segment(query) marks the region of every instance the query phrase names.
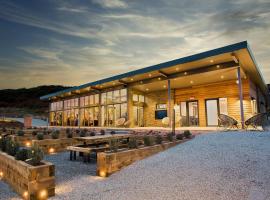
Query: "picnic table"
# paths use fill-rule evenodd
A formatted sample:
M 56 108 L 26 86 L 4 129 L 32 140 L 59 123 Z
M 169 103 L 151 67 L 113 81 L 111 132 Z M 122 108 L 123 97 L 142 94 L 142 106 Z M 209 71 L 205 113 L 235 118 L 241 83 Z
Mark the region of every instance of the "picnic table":
M 75 137 L 74 139 L 81 143 L 83 143 L 83 145 L 73 146 L 68 146 L 67 149 L 70 153 L 70 160 L 76 160 L 76 153 L 78 152 L 83 155 L 84 161 L 85 163 L 86 161 L 90 162 L 90 154 L 93 152 L 98 153 L 96 152 L 101 152 L 109 149 L 109 145 L 110 140 L 115 139 L 122 140 L 120 139 L 125 139 L 130 140 L 128 139 L 135 136 L 131 134 L 115 134 L 113 135 L 104 135 L 85 137 Z

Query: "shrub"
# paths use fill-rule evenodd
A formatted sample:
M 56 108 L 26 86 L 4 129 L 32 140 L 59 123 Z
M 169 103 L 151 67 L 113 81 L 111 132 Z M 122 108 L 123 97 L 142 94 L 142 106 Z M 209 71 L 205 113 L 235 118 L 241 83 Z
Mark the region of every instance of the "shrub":
M 6 152 L 6 144 L 9 139 L 10 141 L 10 139 L 6 137 L 2 137 L 0 140 L 0 149 L 4 152 Z
M 111 131 L 110 133 L 111 135 L 115 135 L 117 133 L 115 131 Z
M 90 134 L 90 136 L 95 136 L 97 134 L 93 131 L 91 131 Z
M 183 134 L 185 138 L 190 138 L 192 134 L 191 133 L 189 130 L 185 130 Z
M 168 133 L 167 136 L 167 140 L 171 142 L 172 140 L 173 142 L 173 134 L 172 133 Z
M 131 149 L 138 148 L 138 143 L 137 138 L 130 138 L 128 144 L 128 148 Z
M 6 151 L 9 155 L 13 156 L 17 155 L 16 154 L 19 149 L 19 144 L 15 142 L 11 141 L 13 140 L 8 140 L 6 144 Z
M 157 135 L 155 139 L 157 145 L 158 144 L 162 144 L 162 141 L 163 139 L 161 135 Z
M 37 135 L 37 131 L 33 131 L 32 134 L 32 136 L 36 136 Z
M 105 130 L 102 129 L 100 132 L 101 135 L 105 135 Z
M 16 154 L 15 157 L 16 160 L 20 160 L 24 161 L 28 159 L 29 154 L 29 150 L 24 148 L 20 149 L 19 149 Z
M 58 130 L 54 130 L 56 131 L 53 131 L 51 135 L 52 139 L 58 139 L 59 137 L 60 131 Z
M 119 147 L 119 141 L 116 139 L 111 139 L 109 143 L 110 147 L 110 151 L 115 152 L 117 152 Z
M 153 137 L 149 136 L 145 136 L 143 137 L 144 145 L 147 146 L 152 146 L 154 143 Z
M 84 128 L 83 130 L 81 130 L 79 134 L 80 134 L 80 137 L 85 137 L 87 132 Z
M 177 134 L 176 137 L 177 140 L 183 140 L 183 134 Z
M 37 139 L 39 140 L 43 140 L 44 138 L 44 134 L 42 132 L 38 132 L 40 133 L 37 133 Z
M 37 146 L 36 145 L 32 147 L 29 152 L 28 156 L 29 158 L 28 163 L 35 166 L 40 164 L 41 160 L 43 159 L 44 155 L 43 151 Z
M 17 133 L 18 136 L 24 136 L 24 131 L 22 130 L 18 130 Z

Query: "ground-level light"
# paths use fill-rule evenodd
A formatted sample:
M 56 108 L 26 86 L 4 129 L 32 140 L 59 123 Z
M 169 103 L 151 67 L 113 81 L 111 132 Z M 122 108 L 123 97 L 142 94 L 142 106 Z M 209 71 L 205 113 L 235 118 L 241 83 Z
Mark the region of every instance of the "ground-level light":
M 49 148 L 49 153 L 54 153 L 55 151 L 55 149 L 53 148 Z
M 104 171 L 100 171 L 99 174 L 101 177 L 106 177 L 106 172 Z
M 41 190 L 39 193 L 38 197 L 40 200 L 47 199 L 48 194 L 46 190 Z

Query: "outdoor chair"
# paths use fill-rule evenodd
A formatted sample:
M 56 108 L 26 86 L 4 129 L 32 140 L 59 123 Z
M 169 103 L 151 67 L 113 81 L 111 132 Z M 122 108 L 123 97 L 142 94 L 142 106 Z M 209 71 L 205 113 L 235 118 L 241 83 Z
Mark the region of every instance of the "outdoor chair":
M 220 114 L 218 117 L 219 124 L 218 122 L 219 127 L 224 127 L 226 129 L 238 128 L 238 124 L 237 120 L 236 120 L 233 118 L 229 116 L 224 114 Z
M 118 127 L 120 127 L 124 126 L 124 125 L 126 121 L 126 119 L 124 118 L 120 118 L 115 121 L 115 125 Z
M 262 127 L 266 119 L 267 115 L 266 113 L 261 113 L 257 114 L 251 117 L 245 121 L 245 125 L 247 130 L 249 126 L 253 127 L 254 129 L 258 130 L 259 125 L 260 126 Z

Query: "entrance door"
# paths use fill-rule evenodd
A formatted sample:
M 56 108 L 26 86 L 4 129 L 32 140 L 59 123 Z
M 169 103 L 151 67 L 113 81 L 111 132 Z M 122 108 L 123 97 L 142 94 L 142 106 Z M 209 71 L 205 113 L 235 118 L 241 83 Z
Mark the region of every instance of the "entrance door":
M 218 106 L 218 99 L 209 99 L 211 100 L 206 100 L 206 108 L 207 124 L 209 126 L 218 126 L 218 112 L 219 114 Z
M 180 115 L 181 117 L 180 126 L 198 126 L 199 124 L 198 107 L 198 101 L 189 101 L 185 102 L 181 102 L 180 105 Z
M 133 109 L 133 113 L 135 121 L 135 126 L 142 127 L 143 127 L 144 123 L 143 125 L 143 107 L 141 106 L 134 106 Z

